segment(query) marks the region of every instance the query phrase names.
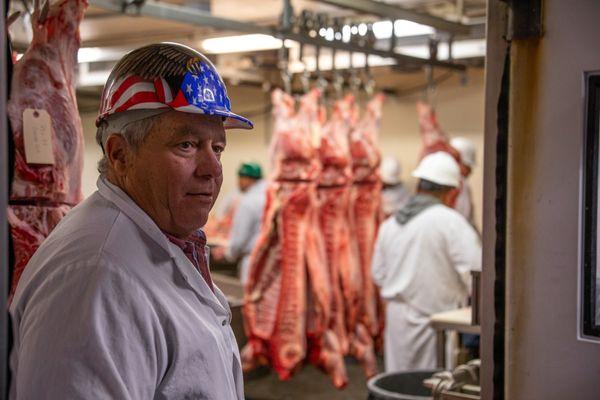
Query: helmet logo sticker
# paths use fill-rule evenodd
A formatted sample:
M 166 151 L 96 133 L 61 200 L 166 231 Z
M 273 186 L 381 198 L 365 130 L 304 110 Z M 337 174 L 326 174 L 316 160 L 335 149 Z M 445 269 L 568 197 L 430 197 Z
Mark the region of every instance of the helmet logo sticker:
M 213 92 L 208 88 L 204 88 L 203 92 L 204 100 L 204 101 L 209 102 L 215 102 L 215 98 Z

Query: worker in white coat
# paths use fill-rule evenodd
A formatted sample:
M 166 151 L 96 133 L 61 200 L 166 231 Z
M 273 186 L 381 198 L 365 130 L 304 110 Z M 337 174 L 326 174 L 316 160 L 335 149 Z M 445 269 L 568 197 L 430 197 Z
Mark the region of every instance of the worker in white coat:
M 253 249 L 260 232 L 261 222 L 266 200 L 266 193 L 267 185 L 262 175 L 262 170 L 259 164 L 252 162 L 242 163 L 238 171 L 238 185 L 242 194 L 240 198 L 238 206 L 234 215 L 226 255 L 227 259 L 233 262 L 238 261 L 238 268 L 240 280 L 244 285 L 247 281 L 250 258 Z
M 403 209 L 387 219 L 379 229 L 372 264 L 372 276 L 383 298 L 387 302 L 384 339 L 384 355 L 385 367 L 387 372 L 432 368 L 436 367 L 436 336 L 428 321 L 432 314 L 457 308 L 466 302 L 470 289 L 470 271 L 481 269 L 481 245 L 476 231 L 458 212 L 451 208 L 457 196 L 461 178 L 459 164 L 445 152 L 436 152 L 424 158 L 412 175 L 419 179 L 417 192 Z
M 461 171 L 463 179 L 460 192 L 457 198 L 454 208 L 466 218 L 475 227 L 472 193 L 468 178 L 469 178 L 476 163 L 476 148 L 474 143 L 469 139 L 462 137 L 451 138 L 450 145 L 459 152 L 462 166 Z
M 383 185 L 381 194 L 382 198 L 382 208 L 385 216 L 387 217 L 393 214 L 402 208 L 407 202 L 411 196 L 411 194 L 401 180 L 401 165 L 397 158 L 391 156 L 387 156 L 382 159 L 380 169 L 380 173 Z
M 10 399 L 235 399 L 244 400 L 243 378 L 239 352 L 231 325 L 232 314 L 226 298 L 212 280 L 208 264 L 207 239 L 201 230 L 219 193 L 223 177 L 221 155 L 226 146 L 226 128 L 253 128 L 250 121 L 232 112 L 224 84 L 211 62 L 198 51 L 173 43 L 159 43 L 142 47 L 127 54 L 116 64 L 103 90 L 96 140 L 104 152 L 99 164 L 98 190 L 68 213 L 37 250 L 27 265 L 17 287 L 10 309 L 14 341 L 10 359 L 11 374 Z

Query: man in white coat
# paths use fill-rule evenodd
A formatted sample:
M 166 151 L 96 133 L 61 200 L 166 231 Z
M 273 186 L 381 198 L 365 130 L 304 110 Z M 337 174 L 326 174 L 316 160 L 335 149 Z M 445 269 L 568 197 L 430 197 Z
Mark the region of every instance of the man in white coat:
M 117 63 L 104 89 L 97 126 L 97 140 L 104 152 L 99 168 L 98 190 L 67 214 L 36 252 L 24 270 L 10 308 L 15 339 L 10 361 L 12 376 L 10 399 L 244 399 L 243 379 L 238 348 L 230 325 L 231 313 L 225 296 L 212 282 L 208 265 L 206 238 L 201 230 L 218 195 L 223 178 L 220 158 L 226 144 L 225 128 L 252 128 L 251 122 L 231 112 L 224 84 L 209 60 L 193 49 L 173 43 L 160 43 L 134 50 Z
M 481 247 L 478 236 L 472 226 L 457 212 L 451 208 L 457 196 L 461 178 L 459 164 L 448 153 L 438 152 L 425 156 L 412 175 L 419 179 L 417 193 L 404 208 L 386 220 L 379 229 L 372 265 L 372 276 L 387 304 L 384 337 L 384 359 L 386 372 L 436 368 L 436 342 L 435 333 L 428 323 L 432 314 L 457 308 L 467 300 L 470 289 L 470 271 L 480 269 L 481 259 Z
M 238 265 L 240 281 L 244 284 L 247 282 L 250 257 L 260 232 L 261 222 L 266 200 L 266 194 L 267 184 L 262 175 L 262 170 L 259 164 L 252 162 L 242 163 L 238 171 L 239 185 L 242 194 L 237 208 L 233 218 L 228 247 L 226 253 L 226 257 L 231 261 L 239 260 Z

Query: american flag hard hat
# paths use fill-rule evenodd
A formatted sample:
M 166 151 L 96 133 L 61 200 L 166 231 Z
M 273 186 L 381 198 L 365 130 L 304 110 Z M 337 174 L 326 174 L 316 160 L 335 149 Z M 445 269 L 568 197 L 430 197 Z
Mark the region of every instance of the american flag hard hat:
M 245 117 L 233 113 L 224 82 L 209 59 L 192 48 L 176 43 L 159 43 L 142 47 L 125 55 L 113 69 L 104 87 L 96 125 L 100 126 L 101 122 L 110 118 L 114 114 L 137 110 L 172 110 L 189 113 L 223 116 L 225 129 L 233 128 L 252 129 L 253 123 Z

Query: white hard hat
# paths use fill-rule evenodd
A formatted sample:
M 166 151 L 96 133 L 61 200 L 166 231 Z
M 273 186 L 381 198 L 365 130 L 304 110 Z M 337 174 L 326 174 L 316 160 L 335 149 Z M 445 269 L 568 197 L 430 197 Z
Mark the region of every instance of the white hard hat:
M 467 166 L 471 167 L 475 166 L 476 162 L 476 148 L 473 142 L 468 139 L 461 137 L 457 137 L 450 140 L 450 145 L 457 150 L 460 154 L 462 163 Z
M 385 156 L 382 160 L 380 168 L 380 172 L 382 180 L 384 184 L 393 185 L 400 183 L 401 168 L 401 164 L 395 157 L 391 156 Z
M 426 180 L 443 186 L 458 187 L 460 186 L 461 176 L 460 168 L 457 162 L 452 156 L 445 152 L 440 151 L 428 155 L 423 158 L 417 168 L 413 171 L 412 176 L 417 178 Z

